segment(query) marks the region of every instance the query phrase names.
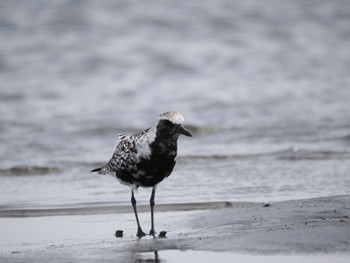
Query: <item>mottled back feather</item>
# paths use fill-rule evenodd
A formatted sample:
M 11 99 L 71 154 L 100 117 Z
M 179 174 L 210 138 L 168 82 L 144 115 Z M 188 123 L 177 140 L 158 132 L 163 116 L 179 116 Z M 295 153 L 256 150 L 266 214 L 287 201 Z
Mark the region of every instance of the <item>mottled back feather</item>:
M 148 129 L 143 130 L 129 136 L 120 134 L 118 136 L 121 141 L 117 145 L 116 149 L 108 163 L 102 167 L 92 170 L 102 174 L 109 174 L 115 177 L 122 183 L 136 188 L 140 186 L 147 187 L 154 186 L 170 175 L 176 162 L 177 148 L 177 140 L 180 135 L 176 132 L 176 128 L 183 120 L 182 115 L 172 112 L 161 114 L 158 124 Z

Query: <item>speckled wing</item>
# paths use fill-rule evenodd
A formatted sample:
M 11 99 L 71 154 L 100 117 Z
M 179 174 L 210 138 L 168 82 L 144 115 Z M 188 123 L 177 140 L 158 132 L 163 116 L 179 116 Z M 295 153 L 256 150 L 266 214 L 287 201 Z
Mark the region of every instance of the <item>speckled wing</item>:
M 130 136 L 120 135 L 119 137 L 121 140 L 118 145 L 112 157 L 105 167 L 105 173 L 111 174 L 119 179 L 122 183 L 131 184 L 141 176 L 143 175 L 143 171 L 139 169 L 138 164 L 141 160 L 150 158 L 151 151 L 150 146 L 150 142 L 152 138 L 153 131 L 150 127 L 150 129 L 143 130 L 135 134 Z
M 120 141 L 112 157 L 106 166 L 107 170 L 110 174 L 115 175 L 119 172 L 122 171 L 127 171 L 128 169 L 129 168 L 133 166 L 136 161 L 134 157 L 136 156 L 136 151 L 135 142 L 132 137 L 128 136 L 125 137 Z

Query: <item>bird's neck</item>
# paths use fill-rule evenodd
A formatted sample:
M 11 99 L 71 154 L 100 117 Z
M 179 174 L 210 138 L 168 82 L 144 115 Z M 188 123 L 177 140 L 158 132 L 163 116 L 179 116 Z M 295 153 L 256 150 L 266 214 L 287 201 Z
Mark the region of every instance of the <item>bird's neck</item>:
M 177 142 L 179 135 L 173 132 L 172 131 L 158 126 L 157 129 L 155 140 L 151 145 L 152 149 L 154 150 L 154 154 L 157 154 L 176 155 L 177 147 Z

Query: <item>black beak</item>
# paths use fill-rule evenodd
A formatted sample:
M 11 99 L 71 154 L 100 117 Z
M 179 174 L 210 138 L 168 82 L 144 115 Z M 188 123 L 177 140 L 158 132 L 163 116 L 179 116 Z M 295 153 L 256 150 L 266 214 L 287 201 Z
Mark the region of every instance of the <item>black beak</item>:
M 192 134 L 182 126 L 180 124 L 177 129 L 177 132 L 186 136 L 192 137 Z

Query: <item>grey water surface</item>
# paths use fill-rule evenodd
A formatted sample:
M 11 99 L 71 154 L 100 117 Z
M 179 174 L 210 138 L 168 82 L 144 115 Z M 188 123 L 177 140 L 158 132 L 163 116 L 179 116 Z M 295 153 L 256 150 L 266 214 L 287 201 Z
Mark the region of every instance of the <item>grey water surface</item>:
M 130 190 L 111 177 L 93 174 L 88 171 L 109 159 L 116 146 L 118 133 L 129 134 L 155 124 L 158 114 L 170 110 L 176 110 L 184 114 L 186 127 L 194 134 L 193 138 L 181 137 L 179 141 L 178 162 L 172 175 L 158 186 L 157 203 L 176 203 L 226 201 L 270 201 L 345 194 L 350 194 L 350 7 L 347 0 L 297 0 L 293 1 L 281 0 L 223 0 L 183 1 L 167 0 L 141 1 L 137 0 L 69 1 L 18 0 L 20 1 L 0 1 L 0 209 L 85 206 L 109 204 L 125 205 L 130 203 Z M 140 189 L 137 195 L 139 202 L 147 204 L 151 190 Z

